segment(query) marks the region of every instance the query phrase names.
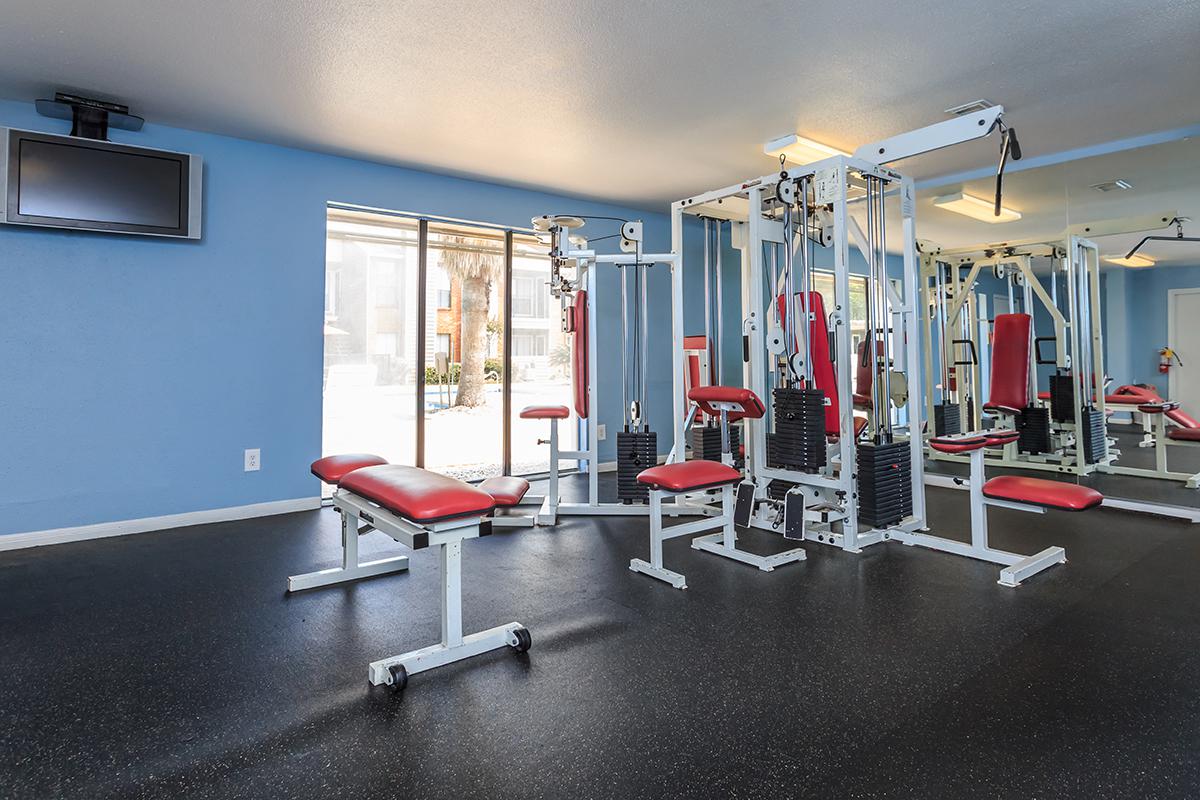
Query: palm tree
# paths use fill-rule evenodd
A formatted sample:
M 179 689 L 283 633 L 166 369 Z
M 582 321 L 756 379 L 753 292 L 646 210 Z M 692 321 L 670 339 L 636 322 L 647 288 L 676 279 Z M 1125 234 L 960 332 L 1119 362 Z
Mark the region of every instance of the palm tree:
M 503 259 L 493 251 L 494 244 L 485 240 L 459 236 L 448 236 L 440 261 L 452 280 L 457 280 L 461 288 L 461 368 L 455 405 L 473 407 L 485 405 L 485 368 L 491 283 L 502 273 Z

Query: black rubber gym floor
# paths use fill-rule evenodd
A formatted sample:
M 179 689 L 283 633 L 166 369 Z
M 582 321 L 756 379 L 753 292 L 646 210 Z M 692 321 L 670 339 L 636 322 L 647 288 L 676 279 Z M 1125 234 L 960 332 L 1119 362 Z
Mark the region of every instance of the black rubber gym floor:
M 647 523 L 640 519 L 572 519 L 553 529 L 507 530 L 464 546 L 465 619 L 468 631 L 517 620 L 531 629 L 534 648 L 525 656 L 503 650 L 412 677 L 402 697 L 368 686 L 367 662 L 434 642 L 439 630 L 436 555 L 422 550 L 406 574 L 287 596 L 285 576 L 335 564 L 339 558 L 338 515 L 328 510 L 0 554 L 0 798 L 196 797 L 519 798 L 884 797 L 1194 798 L 1200 795 L 1200 527 L 1109 510 L 1040 516 L 993 508 L 993 543 L 1025 553 L 1063 544 L 1070 560 L 1014 590 L 996 585 L 998 567 L 890 542 L 853 555 L 810 543 L 808 560 L 768 573 L 688 549 L 686 538 L 667 542 L 666 565 L 688 574 L 684 592 L 627 570 L 629 558 L 647 554 Z M 966 492 L 934 489 L 929 492 L 934 530 L 966 532 Z M 403 550 L 378 533 L 363 538 L 364 554 Z M 783 547 L 772 535 L 754 531 L 743 536 L 753 550 Z

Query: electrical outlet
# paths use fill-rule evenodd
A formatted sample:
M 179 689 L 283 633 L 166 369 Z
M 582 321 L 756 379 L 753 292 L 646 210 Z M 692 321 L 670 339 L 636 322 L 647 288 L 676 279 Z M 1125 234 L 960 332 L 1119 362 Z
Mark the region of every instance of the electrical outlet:
M 244 450 L 244 471 L 248 472 L 253 471 L 259 471 L 261 467 L 260 449 L 255 448 Z
M 606 440 L 606 424 L 598 424 L 597 428 L 597 432 L 598 440 Z

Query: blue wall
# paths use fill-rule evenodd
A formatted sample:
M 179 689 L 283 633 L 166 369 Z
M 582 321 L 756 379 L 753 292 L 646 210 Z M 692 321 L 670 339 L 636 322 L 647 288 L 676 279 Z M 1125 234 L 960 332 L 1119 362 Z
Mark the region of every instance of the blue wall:
M 1172 289 L 1200 287 L 1200 266 L 1173 267 L 1127 270 L 1129 316 L 1127 329 L 1129 360 L 1128 376 L 1114 373 L 1117 383 L 1148 383 L 1156 385 L 1161 396 L 1168 397 L 1168 376 L 1158 372 L 1158 350 L 1167 345 L 1182 346 L 1183 343 L 1168 342 L 1168 291 Z M 1197 409 L 1188 409 L 1194 414 Z
M 306 467 L 320 452 L 325 213 L 328 200 L 525 227 L 534 214 L 565 211 L 645 219 L 648 250 L 670 248 L 667 216 L 150 124 L 139 135 L 114 130 L 113 140 L 200 154 L 205 160 L 204 239 L 191 242 L 0 226 L 0 273 L 8 306 L 0 324 L 0 360 L 5 372 L 0 402 L 0 534 L 54 528 L 316 496 L 319 488 Z M 669 314 L 652 314 L 651 421 L 660 432 L 670 429 Z M 600 346 L 601 419 L 611 431 L 619 427 L 619 348 Z M 0 102 L 0 125 L 62 133 L 62 124 L 37 116 L 27 103 Z M 599 326 L 615 332 L 616 271 L 608 268 L 601 278 Z M 668 276 L 658 269 L 651 283 L 651 307 L 669 309 Z M 245 447 L 262 447 L 262 471 L 244 473 L 241 456 Z M 612 436 L 602 444 L 601 459 L 612 459 Z M 687 252 L 698 256 L 698 232 Z

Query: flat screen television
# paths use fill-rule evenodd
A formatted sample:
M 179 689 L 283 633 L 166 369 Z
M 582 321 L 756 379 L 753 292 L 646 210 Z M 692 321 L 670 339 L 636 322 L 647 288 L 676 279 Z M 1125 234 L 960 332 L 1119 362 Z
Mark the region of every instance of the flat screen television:
M 199 156 L 83 138 L 4 128 L 0 128 L 3 146 L 0 150 L 0 223 L 195 239 L 201 238 L 202 160 Z

